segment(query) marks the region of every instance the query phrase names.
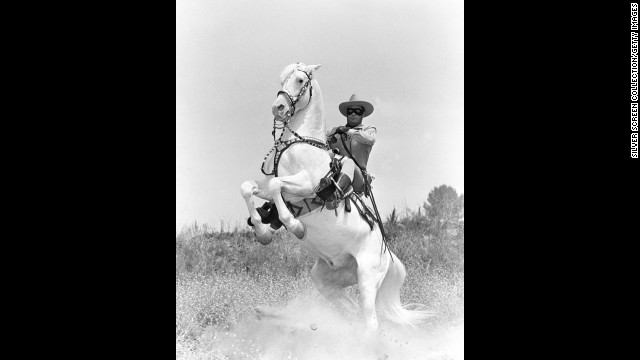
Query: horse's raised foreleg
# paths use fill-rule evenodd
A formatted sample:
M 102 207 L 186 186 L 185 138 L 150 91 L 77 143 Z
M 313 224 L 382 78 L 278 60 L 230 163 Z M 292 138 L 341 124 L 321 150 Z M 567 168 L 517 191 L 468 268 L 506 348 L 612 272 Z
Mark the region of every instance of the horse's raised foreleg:
M 304 225 L 297 219 L 293 216 L 287 207 L 281 195 L 282 192 L 293 195 L 304 196 L 312 194 L 314 188 L 310 179 L 308 172 L 303 170 L 293 175 L 280 177 L 276 177 L 270 180 L 268 187 L 269 193 L 275 204 L 278 210 L 279 218 L 289 231 L 295 235 L 299 239 L 303 238 L 304 234 Z
M 241 186 L 241 193 L 247 205 L 251 219 L 253 225 L 256 233 L 257 240 L 264 245 L 269 244 L 272 240 L 272 236 L 274 231 L 269 225 L 261 223 L 261 217 L 257 211 L 254 203 L 252 197 L 254 195 L 264 198 L 269 194 L 263 189 L 261 189 L 256 181 L 245 181 Z
M 357 283 L 356 271 L 354 267 L 337 270 L 332 270 L 328 265 L 325 260 L 319 258 L 316 262 L 311 271 L 311 277 L 317 290 L 331 303 L 341 311 L 348 315 L 357 315 L 358 311 L 357 305 L 346 293 L 345 288 Z

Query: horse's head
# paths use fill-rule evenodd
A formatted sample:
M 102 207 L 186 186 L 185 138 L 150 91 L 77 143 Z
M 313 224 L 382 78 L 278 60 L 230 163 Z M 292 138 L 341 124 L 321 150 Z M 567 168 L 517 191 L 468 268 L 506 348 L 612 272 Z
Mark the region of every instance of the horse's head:
M 312 99 L 313 93 L 312 81 L 314 72 L 320 68 L 322 64 L 314 65 L 306 65 L 302 63 L 297 63 L 286 66 L 280 77 L 282 89 L 278 93 L 276 98 L 272 105 L 272 112 L 276 119 L 281 120 L 288 116 L 292 117 L 299 110 L 307 107 L 310 103 Z

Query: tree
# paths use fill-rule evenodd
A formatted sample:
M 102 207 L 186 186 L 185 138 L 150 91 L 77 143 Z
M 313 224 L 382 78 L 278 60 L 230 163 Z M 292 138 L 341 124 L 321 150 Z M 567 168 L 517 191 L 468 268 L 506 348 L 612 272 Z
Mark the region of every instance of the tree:
M 425 210 L 435 236 L 448 228 L 453 228 L 462 217 L 464 205 L 464 195 L 458 195 L 453 187 L 446 185 L 442 185 L 433 189 L 428 195 L 427 202 L 424 203 L 423 207 Z
M 442 185 L 433 189 L 428 195 L 427 201 L 423 204 L 428 226 L 428 233 L 433 241 L 430 243 L 429 250 L 436 263 L 459 268 L 463 266 L 464 246 L 464 223 L 460 221 L 463 217 L 464 203 L 464 195 L 459 196 L 452 186 Z

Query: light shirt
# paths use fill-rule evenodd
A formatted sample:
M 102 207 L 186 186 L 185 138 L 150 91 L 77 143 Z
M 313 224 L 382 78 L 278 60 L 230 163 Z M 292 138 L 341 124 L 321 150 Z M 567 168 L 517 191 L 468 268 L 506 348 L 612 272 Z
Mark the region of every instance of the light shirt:
M 336 148 L 340 150 L 340 154 L 349 157 L 349 151 L 353 156 L 354 160 L 361 166 L 366 169 L 370 153 L 376 140 L 377 130 L 374 125 L 363 125 L 361 124 L 348 130 L 346 134 L 335 134 L 337 127 L 332 128 L 331 130 L 327 132 L 327 139 L 331 148 Z M 341 139 L 341 137 L 347 147 L 348 153 L 344 148 Z M 335 138 L 337 141 L 333 142 Z

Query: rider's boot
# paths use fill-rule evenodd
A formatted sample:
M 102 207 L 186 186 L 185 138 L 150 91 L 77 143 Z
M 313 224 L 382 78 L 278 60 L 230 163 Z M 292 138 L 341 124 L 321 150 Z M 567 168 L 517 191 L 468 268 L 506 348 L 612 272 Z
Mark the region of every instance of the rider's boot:
M 336 209 L 340 200 L 345 199 L 345 211 L 350 212 L 351 208 L 348 196 L 353 192 L 352 183 L 351 178 L 347 175 L 343 173 L 340 173 L 336 182 L 338 188 L 331 196 L 327 201 L 326 205 L 328 209 L 332 210 Z

